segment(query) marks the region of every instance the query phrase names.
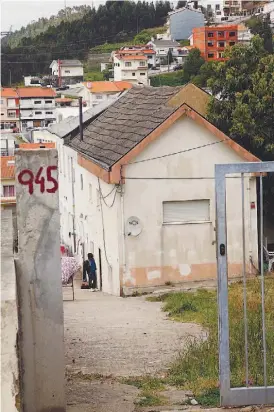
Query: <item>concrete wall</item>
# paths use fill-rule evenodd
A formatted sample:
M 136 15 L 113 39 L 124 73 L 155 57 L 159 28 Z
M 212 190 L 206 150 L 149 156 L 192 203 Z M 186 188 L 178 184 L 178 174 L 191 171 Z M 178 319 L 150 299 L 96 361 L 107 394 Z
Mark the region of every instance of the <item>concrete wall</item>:
M 16 281 L 13 251 L 13 223 L 11 210 L 2 210 L 1 213 L 1 411 L 14 412 L 19 411 L 19 376 L 18 372 L 17 343 L 18 320 L 16 296 Z
M 244 161 L 229 147 L 221 143 L 209 147 L 151 161 L 129 165 L 125 169 L 125 177 L 143 177 L 145 180 L 126 180 L 124 203 L 124 222 L 131 216 L 136 216 L 140 219 L 143 229 L 138 237 L 126 236 L 125 250 L 126 262 L 124 273 L 124 285 L 127 287 L 156 285 L 163 284 L 168 281 L 177 282 L 210 279 L 216 277 L 216 239 L 214 165 L 218 163 L 231 163 Z M 183 150 L 213 142 L 218 140 L 210 132 L 190 119 L 185 117 L 179 120 L 166 132 L 154 142 L 149 145 L 135 160 L 141 160 Z M 228 253 L 229 271 L 229 276 L 237 276 L 241 274 L 242 248 L 241 205 L 240 178 L 235 178 L 227 179 Z M 173 201 L 194 200 L 197 199 L 210 199 L 210 221 L 203 223 L 163 224 L 163 201 Z M 256 201 L 255 179 L 246 178 L 246 224 L 247 256 L 251 255 L 254 263 L 257 264 L 257 220 L 256 209 L 250 210 L 250 201 Z M 189 178 L 189 180 L 146 180 L 150 177 L 162 177 Z M 209 177 L 209 179 L 198 180 L 203 177 Z
M 53 149 L 38 149 L 36 150 L 18 150 L 16 154 L 16 185 L 18 228 L 18 258 L 16 262 L 16 267 L 18 283 L 18 292 L 20 327 L 19 341 L 23 389 L 22 394 L 23 410 L 28 412 L 65 411 L 65 400 L 64 381 L 65 375 L 63 331 L 63 309 L 61 275 L 59 198 L 58 191 L 57 151 Z M 33 189 L 20 181 L 20 174 L 23 182 L 33 173 Z M 38 175 L 41 179 L 35 179 Z M 44 187 L 42 182 L 44 177 Z
M 177 40 L 188 39 L 192 32 L 192 29 L 196 27 L 200 27 L 204 26 L 204 17 L 203 13 L 195 11 L 189 10 L 184 10 L 170 15 L 170 28 L 171 38 Z

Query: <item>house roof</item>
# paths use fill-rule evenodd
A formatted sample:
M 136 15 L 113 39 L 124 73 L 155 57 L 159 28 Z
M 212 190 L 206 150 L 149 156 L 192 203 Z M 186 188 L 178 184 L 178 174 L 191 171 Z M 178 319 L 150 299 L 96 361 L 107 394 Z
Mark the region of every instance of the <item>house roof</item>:
M 60 62 L 60 66 L 66 67 L 70 66 L 71 67 L 83 67 L 83 65 L 80 61 L 80 60 L 75 59 L 67 60 L 66 59 L 64 60 L 60 59 L 59 62 Z M 53 60 L 50 66 L 51 68 L 54 62 L 58 63 L 58 60 Z
M 13 156 L 5 156 L 1 157 L 1 180 L 6 179 L 14 179 L 15 177 L 15 157 Z
M 146 136 L 161 124 L 176 109 L 167 106 L 167 101 L 178 92 L 180 88 L 173 88 L 164 86 L 160 88 L 148 87 L 134 87 L 126 92 L 124 96 L 119 99 L 109 107 L 96 119 L 84 129 L 84 140 L 80 142 L 80 136 L 78 135 L 69 142 L 69 145 L 75 149 L 93 159 L 104 168 L 109 168 L 120 159 Z
M 179 47 L 180 45 L 181 44 L 174 40 L 158 40 L 156 39 L 150 42 L 149 43 L 149 44 L 152 43 L 157 47 Z
M 147 60 L 147 57 L 143 55 L 126 55 L 128 56 L 120 55 L 116 55 L 117 58 L 121 60 Z
M 61 138 L 64 138 L 70 134 L 74 131 L 78 129 L 79 125 L 79 116 L 71 116 L 58 123 L 53 123 L 48 126 L 48 131 L 56 135 Z M 90 121 L 104 111 L 109 106 L 121 95 L 118 94 L 113 97 L 112 101 L 107 100 L 107 101 L 99 104 L 94 107 L 87 110 L 83 113 L 83 122 L 84 124 Z
M 18 97 L 18 96 L 15 89 L 13 88 L 1 88 L 1 97 L 5 97 L 6 98 L 11 97 L 9 98 L 14 98 Z
M 135 156 L 151 141 L 158 137 L 163 131 L 167 129 L 178 119 L 183 115 L 186 115 L 205 127 L 218 138 L 223 141 L 248 161 L 260 161 L 257 158 L 228 137 L 199 114 L 195 109 L 203 108 L 203 113 L 205 113 L 209 95 L 192 84 L 181 87 L 162 87 L 158 88 L 150 87 L 134 87 L 126 93 L 85 128 L 83 142 L 78 134 L 67 144 L 98 166 L 107 171 L 114 170 L 121 162 L 126 164 L 127 160 Z M 199 108 L 200 101 L 199 95 L 204 97 L 204 101 Z M 193 93 L 197 88 L 198 92 L 193 98 Z
M 21 87 L 17 89 L 18 94 L 21 98 L 36 97 L 54 97 L 56 96 L 56 92 L 52 89 L 51 88 L 35 87 Z
M 156 52 L 152 49 L 144 49 L 141 51 L 145 54 L 155 54 Z
M 185 7 L 181 7 L 183 8 L 180 8 L 176 10 L 172 11 L 168 13 L 169 17 L 171 15 L 175 15 L 173 14 L 184 12 L 185 10 L 190 11 L 201 13 L 202 13 L 202 11 L 197 9 L 189 8 Z
M 124 81 L 118 81 L 114 82 L 108 81 L 93 81 L 89 82 L 85 82 L 83 83 L 88 89 L 91 93 L 108 93 L 112 92 L 116 93 L 130 88 L 132 87 L 132 84 L 128 82 Z

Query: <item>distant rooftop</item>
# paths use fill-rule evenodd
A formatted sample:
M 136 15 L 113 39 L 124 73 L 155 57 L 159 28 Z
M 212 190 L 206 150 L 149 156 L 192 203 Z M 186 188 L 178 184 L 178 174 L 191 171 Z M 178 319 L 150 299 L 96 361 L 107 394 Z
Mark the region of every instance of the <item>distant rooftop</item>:
M 80 60 L 75 59 L 71 60 L 64 60 L 60 59 L 59 62 L 60 62 L 60 66 L 67 67 L 83 67 L 83 65 L 80 61 Z M 54 63 L 58 63 L 58 60 L 53 60 L 50 66 L 51 68 L 53 64 Z

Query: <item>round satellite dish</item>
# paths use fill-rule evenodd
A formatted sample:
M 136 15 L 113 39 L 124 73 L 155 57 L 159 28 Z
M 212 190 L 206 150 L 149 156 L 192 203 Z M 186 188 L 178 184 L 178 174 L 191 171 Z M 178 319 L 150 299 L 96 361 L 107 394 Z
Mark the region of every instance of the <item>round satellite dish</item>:
M 91 82 L 87 82 L 87 87 L 90 88 L 92 87 L 92 83 Z
M 141 233 L 142 229 L 142 226 L 138 217 L 134 216 L 129 217 L 126 224 L 126 232 L 128 236 L 137 236 Z

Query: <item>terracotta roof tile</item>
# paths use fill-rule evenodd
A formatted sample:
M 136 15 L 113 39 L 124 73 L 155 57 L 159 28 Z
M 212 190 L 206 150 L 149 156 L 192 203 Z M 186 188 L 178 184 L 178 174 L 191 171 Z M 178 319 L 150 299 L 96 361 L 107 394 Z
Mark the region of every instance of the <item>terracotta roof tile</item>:
M 124 90 L 131 88 L 132 86 L 129 82 L 123 81 L 117 81 L 113 82 L 109 81 L 94 81 L 90 82 L 84 82 L 83 84 L 88 88 L 91 93 L 108 93 L 112 92 L 117 93 Z
M 15 157 L 13 156 L 5 156 L 1 157 L 1 179 L 15 179 Z
M 137 55 L 119 56 L 116 55 L 117 58 L 123 60 L 147 60 L 147 57 L 143 55 Z
M 18 96 L 15 89 L 13 88 L 2 88 L 1 91 L 1 97 L 5 97 L 6 98 L 11 97 L 9 98 L 14 98 L 18 97 Z
M 19 96 L 23 98 L 30 97 L 54 97 L 56 96 L 56 92 L 52 89 L 51 88 L 35 87 L 22 87 L 17 89 L 18 91 Z

